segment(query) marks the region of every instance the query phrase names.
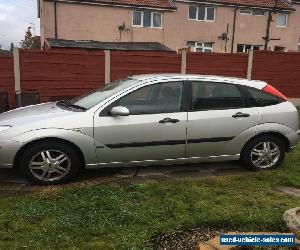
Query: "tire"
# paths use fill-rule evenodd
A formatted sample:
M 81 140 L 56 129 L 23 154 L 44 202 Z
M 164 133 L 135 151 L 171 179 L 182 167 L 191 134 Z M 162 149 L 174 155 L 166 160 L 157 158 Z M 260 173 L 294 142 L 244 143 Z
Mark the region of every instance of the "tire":
M 241 161 L 249 170 L 256 171 L 272 169 L 279 167 L 284 159 L 286 151 L 284 143 L 276 136 L 268 135 L 263 135 L 253 139 L 247 143 L 242 152 L 241 157 Z
M 19 164 L 20 170 L 22 175 L 31 182 L 36 184 L 43 185 L 52 185 L 63 184 L 68 182 L 75 178 L 75 176 L 79 173 L 80 169 L 80 159 L 77 152 L 71 147 L 68 144 L 60 142 L 42 142 L 33 145 L 25 150 L 21 155 Z

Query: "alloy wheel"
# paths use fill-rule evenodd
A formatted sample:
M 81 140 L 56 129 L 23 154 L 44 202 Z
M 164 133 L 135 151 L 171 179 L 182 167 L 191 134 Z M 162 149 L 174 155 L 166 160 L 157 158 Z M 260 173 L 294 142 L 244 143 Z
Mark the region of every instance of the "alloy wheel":
M 29 168 L 33 176 L 38 179 L 42 181 L 53 182 L 61 179 L 67 175 L 70 170 L 71 166 L 71 162 L 68 156 L 63 152 L 59 150 L 54 150 L 44 150 L 39 152 L 32 157 L 29 163 Z
M 269 141 L 263 141 L 265 142 L 261 142 L 254 147 L 251 152 L 251 160 L 254 165 L 258 168 L 264 169 L 273 167 L 279 160 L 280 158 L 281 153 L 280 148 L 276 143 Z

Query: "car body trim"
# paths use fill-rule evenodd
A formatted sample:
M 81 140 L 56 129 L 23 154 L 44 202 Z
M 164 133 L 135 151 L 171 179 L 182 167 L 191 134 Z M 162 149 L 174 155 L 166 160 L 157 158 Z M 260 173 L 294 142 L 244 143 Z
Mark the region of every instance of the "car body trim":
M 173 145 L 197 143 L 214 142 L 229 141 L 233 139 L 235 137 L 218 137 L 214 138 L 204 138 L 198 139 L 178 140 L 173 140 L 161 141 L 141 142 L 124 143 L 114 144 L 107 144 L 106 146 L 109 148 L 118 148 L 137 147 L 157 146 L 168 145 Z M 98 147 L 101 148 L 103 147 Z

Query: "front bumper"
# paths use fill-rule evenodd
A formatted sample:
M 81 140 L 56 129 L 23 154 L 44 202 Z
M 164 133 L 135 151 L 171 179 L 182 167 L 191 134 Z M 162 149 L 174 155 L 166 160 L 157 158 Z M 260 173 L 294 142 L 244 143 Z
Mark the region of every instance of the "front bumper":
M 17 141 L 5 140 L 0 140 L 0 168 L 12 168 L 13 166 L 14 159 L 18 151 L 23 145 L 23 143 Z

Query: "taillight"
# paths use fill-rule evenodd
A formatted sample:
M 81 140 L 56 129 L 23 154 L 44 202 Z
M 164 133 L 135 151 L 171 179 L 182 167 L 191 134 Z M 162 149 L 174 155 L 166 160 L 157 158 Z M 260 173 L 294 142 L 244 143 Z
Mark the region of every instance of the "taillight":
M 268 83 L 262 90 L 267 93 L 271 94 L 285 100 L 288 100 L 288 98 L 279 91 L 270 85 Z

